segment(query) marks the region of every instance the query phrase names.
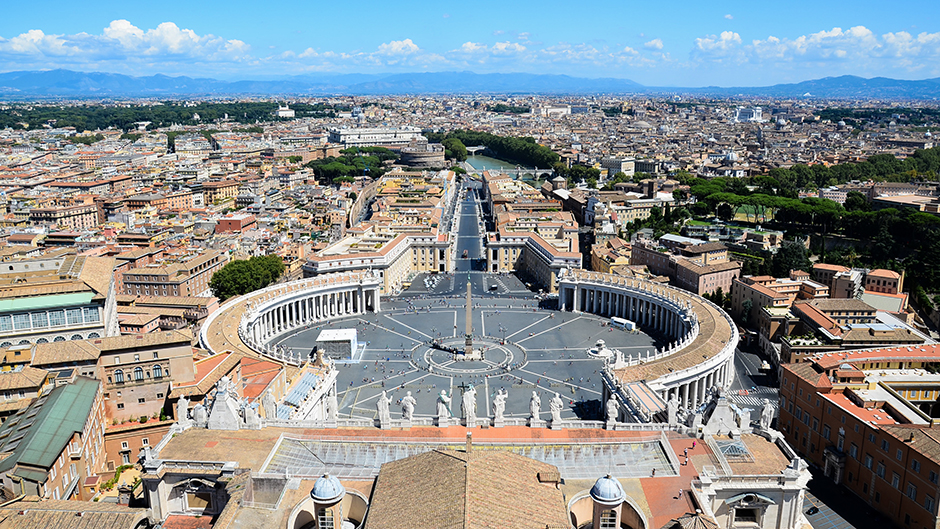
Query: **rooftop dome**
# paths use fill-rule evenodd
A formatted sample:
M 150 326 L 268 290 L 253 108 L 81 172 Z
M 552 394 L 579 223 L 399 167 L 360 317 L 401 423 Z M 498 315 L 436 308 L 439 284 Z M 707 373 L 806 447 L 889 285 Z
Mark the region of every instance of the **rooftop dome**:
M 337 478 L 328 474 L 324 474 L 323 476 L 317 479 L 310 493 L 311 498 L 318 503 L 332 503 L 342 498 L 345 493 L 345 489 Z
M 636 121 L 634 124 L 635 127 L 645 129 L 652 128 L 652 125 L 646 121 Z
M 625 501 L 626 496 L 620 482 L 608 475 L 598 479 L 592 488 L 590 492 L 591 497 L 599 503 L 607 505 L 617 505 Z

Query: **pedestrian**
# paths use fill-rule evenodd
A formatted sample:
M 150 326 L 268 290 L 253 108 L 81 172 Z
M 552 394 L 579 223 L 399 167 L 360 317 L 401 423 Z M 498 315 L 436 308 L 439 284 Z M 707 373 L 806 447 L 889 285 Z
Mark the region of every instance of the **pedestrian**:
M 692 447 L 693 450 L 695 448 L 697 443 L 695 442 L 697 441 L 693 440 Z
M 651 472 L 651 477 L 655 477 L 656 472 L 656 468 L 653 468 Z
M 685 457 L 684 466 L 688 466 L 689 460 L 688 456 Z
M 683 489 L 679 489 L 678 495 L 678 499 L 681 499 L 683 491 Z
M 688 447 L 684 449 L 684 455 L 687 457 L 688 456 L 688 452 L 689 448 Z

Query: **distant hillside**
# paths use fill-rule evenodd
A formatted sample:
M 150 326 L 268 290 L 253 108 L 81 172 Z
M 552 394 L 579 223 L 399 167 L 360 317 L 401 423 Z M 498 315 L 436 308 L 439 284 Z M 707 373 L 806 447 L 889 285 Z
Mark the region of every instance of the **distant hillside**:
M 784 84 L 762 87 L 713 87 L 691 88 L 646 87 L 626 79 L 603 78 L 593 79 L 550 74 L 501 73 L 497 74 L 480 74 L 469 72 L 406 73 L 400 74 L 316 74 L 287 77 L 277 80 L 222 81 L 210 78 L 172 77 L 161 75 L 134 77 L 121 74 L 94 72 L 80 72 L 59 69 L 47 71 L 19 71 L 0 74 L 0 97 L 7 99 L 45 97 L 105 97 L 122 96 L 155 97 L 252 94 L 257 95 L 319 95 L 340 94 L 363 95 L 488 93 L 502 94 L 680 93 L 694 95 L 840 98 L 940 99 L 940 78 L 915 81 L 898 80 L 880 77 L 869 79 L 853 76 L 830 77 L 791 84 Z

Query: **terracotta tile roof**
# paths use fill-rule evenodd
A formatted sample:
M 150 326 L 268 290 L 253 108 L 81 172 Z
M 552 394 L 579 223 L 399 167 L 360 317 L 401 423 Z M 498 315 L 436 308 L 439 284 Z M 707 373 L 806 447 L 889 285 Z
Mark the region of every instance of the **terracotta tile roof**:
M 5 391 L 34 388 L 38 388 L 46 379 L 49 373 L 45 370 L 36 368 L 29 366 L 25 366 L 21 371 L 8 371 L 0 372 L 0 391 Z
M 477 449 L 469 454 L 463 451 L 439 450 L 384 464 L 377 479 L 365 529 L 410 527 L 467 528 L 499 527 L 504 528 L 565 528 L 569 526 L 563 494 L 554 486 L 539 482 L 539 475 L 558 475 L 554 466 L 504 451 Z
M 28 498 L 5 506 L 0 511 L 0 529 L 88 529 L 104 527 L 116 529 L 126 528 L 131 529 L 137 527 L 140 522 L 149 518 L 149 509 L 135 509 L 120 505 L 101 502 L 90 502 L 59 500 L 45 500 L 41 501 L 37 498 Z
M 184 385 L 175 385 L 167 398 L 174 399 L 184 396 L 204 395 L 224 376 L 236 368 L 243 357 L 243 353 L 227 351 L 199 361 L 195 362 L 196 373 L 195 382 Z

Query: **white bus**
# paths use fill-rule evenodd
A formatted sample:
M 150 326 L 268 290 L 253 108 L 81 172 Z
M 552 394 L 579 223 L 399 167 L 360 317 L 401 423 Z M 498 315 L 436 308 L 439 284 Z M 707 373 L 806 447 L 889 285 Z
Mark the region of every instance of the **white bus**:
M 612 317 L 609 324 L 613 327 L 620 328 L 629 331 L 634 331 L 636 328 L 635 323 L 629 320 L 617 317 Z

